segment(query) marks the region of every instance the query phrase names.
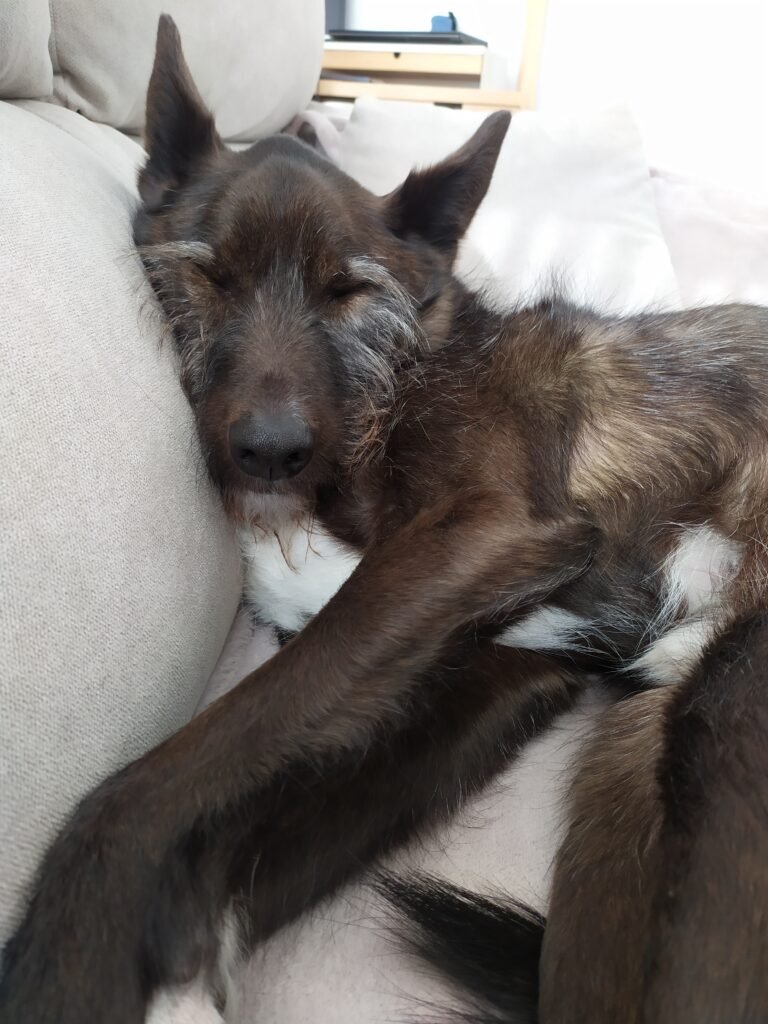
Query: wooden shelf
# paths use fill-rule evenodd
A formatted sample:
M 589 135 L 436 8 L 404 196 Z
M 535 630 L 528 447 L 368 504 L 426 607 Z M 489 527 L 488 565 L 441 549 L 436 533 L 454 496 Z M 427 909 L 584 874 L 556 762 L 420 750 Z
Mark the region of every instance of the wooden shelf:
M 420 53 L 392 51 L 346 51 L 326 50 L 322 66 L 324 70 L 345 72 L 370 73 L 381 72 L 399 74 L 443 75 L 460 75 L 473 76 L 479 79 L 483 68 L 483 56 L 441 52 L 431 53 Z
M 352 100 L 367 96 L 389 100 L 430 103 L 481 109 L 530 109 L 535 106 L 541 48 L 544 32 L 547 0 L 528 0 L 520 68 L 516 90 L 491 88 L 504 79 L 497 76 L 498 59 L 484 47 L 442 46 L 438 44 L 411 46 L 407 44 L 374 44 L 362 48 L 359 43 L 327 43 L 323 63 L 323 71 L 351 76 L 347 78 L 320 78 L 315 95 L 321 99 Z M 371 80 L 354 80 L 355 75 Z

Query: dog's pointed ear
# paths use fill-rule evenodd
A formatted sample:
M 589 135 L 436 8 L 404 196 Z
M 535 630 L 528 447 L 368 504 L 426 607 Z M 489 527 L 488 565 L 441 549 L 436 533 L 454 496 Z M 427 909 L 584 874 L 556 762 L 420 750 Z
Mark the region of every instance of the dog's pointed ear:
M 487 191 L 511 117 L 509 111 L 499 111 L 487 117 L 470 139 L 458 150 L 440 162 L 426 169 L 412 171 L 401 186 L 385 198 L 385 216 L 392 231 L 401 237 L 421 237 L 452 258 L 460 241 Z
M 162 204 L 164 195 L 184 183 L 199 161 L 222 146 L 212 115 L 205 105 L 195 85 L 183 55 L 180 36 L 176 24 L 169 15 L 163 14 L 159 19 L 154 63 L 147 94 L 145 140 L 148 160 L 139 177 L 139 191 L 146 207 L 150 209 Z

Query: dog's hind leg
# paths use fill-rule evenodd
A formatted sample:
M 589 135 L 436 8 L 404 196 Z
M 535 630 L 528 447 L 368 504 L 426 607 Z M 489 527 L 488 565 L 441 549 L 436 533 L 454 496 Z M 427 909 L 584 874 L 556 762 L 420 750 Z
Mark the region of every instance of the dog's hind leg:
M 684 684 L 630 698 L 610 710 L 585 755 L 574 785 L 570 827 L 559 854 L 541 961 L 540 1024 L 748 1024 L 768 1020 L 768 767 L 768 613 L 759 613 L 730 628 L 709 650 Z

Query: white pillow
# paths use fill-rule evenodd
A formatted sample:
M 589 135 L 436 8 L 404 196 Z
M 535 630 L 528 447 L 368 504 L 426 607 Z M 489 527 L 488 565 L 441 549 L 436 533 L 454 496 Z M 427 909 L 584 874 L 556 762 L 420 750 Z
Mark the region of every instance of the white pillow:
M 566 119 L 530 112 L 514 114 L 490 189 L 468 233 L 459 256 L 459 275 L 488 287 L 502 299 L 530 298 L 552 288 L 553 278 L 573 298 L 614 312 L 653 306 L 673 306 L 679 303 L 677 284 L 669 253 L 658 222 L 651 181 L 637 130 L 628 110 L 617 108 Z M 487 113 L 365 99 L 359 100 L 339 140 L 338 161 L 345 171 L 375 193 L 384 194 L 396 187 L 414 165 L 425 166 L 442 158 L 464 143 Z
M 653 177 L 654 192 L 661 226 L 668 245 L 679 284 L 683 305 L 690 306 L 724 302 L 745 302 L 768 305 L 768 204 L 760 204 L 735 194 L 667 172 L 655 171 Z

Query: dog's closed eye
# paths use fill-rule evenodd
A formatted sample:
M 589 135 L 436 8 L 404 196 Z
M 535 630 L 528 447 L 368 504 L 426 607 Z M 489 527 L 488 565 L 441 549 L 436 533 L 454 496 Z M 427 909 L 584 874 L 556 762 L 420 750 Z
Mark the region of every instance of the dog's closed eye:
M 210 267 L 216 258 L 211 246 L 206 243 L 197 241 L 172 241 L 162 243 L 139 246 L 138 250 L 145 263 L 150 266 L 167 265 L 174 265 L 184 261 L 188 262 L 204 270 Z
M 341 272 L 332 277 L 326 286 L 326 292 L 330 301 L 339 301 L 374 290 L 375 286 L 370 280 L 354 277 L 347 273 Z

